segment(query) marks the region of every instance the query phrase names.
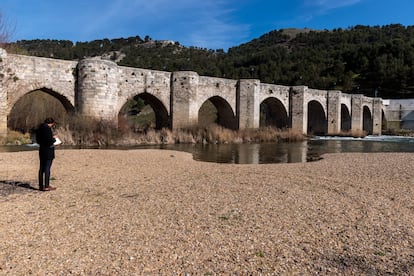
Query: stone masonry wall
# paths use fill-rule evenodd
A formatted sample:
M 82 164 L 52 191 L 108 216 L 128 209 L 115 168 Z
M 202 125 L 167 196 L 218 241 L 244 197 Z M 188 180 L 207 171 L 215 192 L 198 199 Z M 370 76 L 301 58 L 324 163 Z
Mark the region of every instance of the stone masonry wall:
M 6 79 L 5 70 L 7 59 L 7 55 L 6 51 L 0 48 L 0 102 L 0 137 L 5 137 L 7 134 L 7 118 L 8 114 L 7 109 L 7 91 L 5 88 L 5 83 Z
M 260 124 L 260 105 L 259 101 L 260 87 L 260 80 L 240 79 L 237 101 L 238 100 L 239 126 L 240 129 L 251 129 L 258 128 Z
M 385 120 L 389 129 L 399 130 L 400 129 L 409 129 L 414 130 L 414 99 L 391 99 L 389 100 L 383 100 Z
M 307 104 L 305 104 L 305 98 L 304 96 L 307 92 L 308 88 L 305 86 L 296 86 L 291 88 L 290 101 L 291 106 L 289 116 L 291 119 L 291 128 L 300 132 L 301 133 L 307 133 L 307 121 L 308 117 L 307 112 L 308 114 Z
M 117 66 L 114 62 L 97 59 L 84 59 L 78 63 L 78 88 L 80 92 L 78 96 L 78 110 L 82 115 L 95 118 L 99 118 L 104 120 L 115 121 L 117 117 L 118 97 L 119 87 L 118 83 L 119 79 L 119 70 Z
M 260 90 L 259 101 L 260 103 L 267 99 L 268 98 L 275 98 L 280 101 L 283 106 L 284 107 L 287 114 L 289 114 L 290 110 L 289 103 L 290 87 L 289 86 L 285 86 L 273 84 L 260 83 Z
M 6 71 L 8 76 L 8 82 L 7 86 L 8 94 L 8 113 L 18 100 L 27 93 L 36 90 L 45 90 L 57 92 L 61 96 L 59 99 L 65 107 L 72 106 L 72 110 L 75 103 L 75 96 L 74 92 L 75 88 L 76 76 L 75 72 L 77 62 L 73 61 L 65 61 L 48 58 L 40 58 L 29 56 L 16 55 L 8 54 Z
M 352 105 L 351 130 L 356 133 L 357 133 L 363 130 L 363 95 L 352 95 Z
M 171 90 L 171 73 L 169 72 L 151 70 L 127 67 L 119 67 L 120 70 L 119 75 L 119 88 L 117 112 L 119 112 L 128 99 L 142 93 L 149 93 L 161 101 L 169 114 L 170 112 Z
M 174 72 L 172 75 L 172 110 L 171 114 L 172 120 L 172 127 L 178 129 L 187 127 L 196 126 L 198 122 L 197 96 L 199 80 L 199 76 L 196 72 L 188 71 L 183 71 L 179 72 Z
M 341 130 L 341 92 L 339 91 L 329 91 L 328 94 L 328 119 L 327 117 L 328 123 L 328 133 L 332 134 L 339 133 Z

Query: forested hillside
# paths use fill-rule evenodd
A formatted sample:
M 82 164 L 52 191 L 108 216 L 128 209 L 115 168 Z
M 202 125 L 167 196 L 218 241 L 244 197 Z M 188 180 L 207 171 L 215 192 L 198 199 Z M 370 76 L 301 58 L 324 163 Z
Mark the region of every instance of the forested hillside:
M 178 42 L 153 40 L 147 36 L 143 39 L 138 36 L 126 38 L 96 40 L 88 42 L 73 42 L 65 40 L 24 40 L 9 44 L 9 50 L 16 53 L 72 60 L 95 56 L 101 56 L 115 61 L 120 65 L 168 71 L 190 70 L 195 71 L 202 75 L 238 79 L 239 78 L 258 78 L 263 82 L 284 85 L 306 85 L 312 88 L 323 89 L 336 89 L 349 93 L 360 93 L 370 96 L 377 95 L 384 98 L 414 98 L 414 26 L 404 26 L 397 24 L 384 26 L 357 26 L 346 29 L 337 29 L 330 31 L 299 30 L 295 29 L 275 30 L 247 43 L 230 48 L 227 52 L 221 49 L 215 50 L 181 46 Z

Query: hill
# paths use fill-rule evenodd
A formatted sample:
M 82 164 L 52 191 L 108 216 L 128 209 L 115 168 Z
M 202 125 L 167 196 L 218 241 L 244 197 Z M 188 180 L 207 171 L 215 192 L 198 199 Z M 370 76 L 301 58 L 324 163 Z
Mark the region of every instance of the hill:
M 126 38 L 96 40 L 88 42 L 73 42 L 66 40 L 23 40 L 7 45 L 11 51 L 22 54 L 72 60 L 95 56 L 111 59 L 120 65 L 159 70 L 172 71 L 188 70 L 195 71 L 202 75 L 237 79 L 242 78 L 257 78 L 263 82 L 285 85 L 304 85 L 319 89 L 335 89 L 350 93 L 364 94 L 368 96 L 377 95 L 384 98 L 414 98 L 414 26 L 405 26 L 396 24 L 383 26 L 356 26 L 345 29 L 324 30 L 296 29 L 275 30 L 249 42 L 230 48 L 227 53 L 221 49 L 215 50 L 193 47 L 184 47 L 177 42 L 152 40 L 148 35 L 143 39 L 138 36 Z

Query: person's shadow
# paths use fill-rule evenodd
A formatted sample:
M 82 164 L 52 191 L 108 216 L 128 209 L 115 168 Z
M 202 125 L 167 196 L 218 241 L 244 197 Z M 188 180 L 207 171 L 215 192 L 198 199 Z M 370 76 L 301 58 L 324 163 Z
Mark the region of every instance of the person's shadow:
M 31 183 L 12 180 L 0 180 L 0 195 L 5 196 L 6 196 L 10 194 L 19 193 L 31 190 L 38 190 L 38 189 L 34 187 L 30 184 Z

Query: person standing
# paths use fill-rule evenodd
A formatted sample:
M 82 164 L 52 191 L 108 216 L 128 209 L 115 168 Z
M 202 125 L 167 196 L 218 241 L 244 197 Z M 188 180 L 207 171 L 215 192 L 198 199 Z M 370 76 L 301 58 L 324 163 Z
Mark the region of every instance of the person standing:
M 46 118 L 43 124 L 42 123 L 36 132 L 36 141 L 39 145 L 39 157 L 40 163 L 38 175 L 39 187 L 39 191 L 49 191 L 57 189 L 49 185 L 50 179 L 50 172 L 53 160 L 55 157 L 55 151 L 54 144 L 56 140 L 51 129 L 55 123 L 54 118 Z

